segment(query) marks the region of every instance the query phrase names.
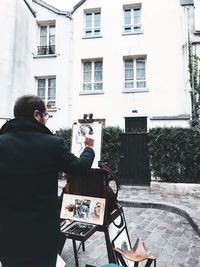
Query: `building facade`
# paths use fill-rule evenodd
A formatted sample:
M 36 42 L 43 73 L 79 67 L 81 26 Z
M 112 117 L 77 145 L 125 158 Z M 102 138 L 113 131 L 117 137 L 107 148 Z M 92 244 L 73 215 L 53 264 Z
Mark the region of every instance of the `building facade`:
M 193 0 L 139 0 L 80 0 L 71 12 L 62 12 L 41 0 L 28 1 L 24 0 L 3 0 L 0 5 L 5 11 L 1 20 L 7 21 L 4 29 L 6 40 L 3 44 L 6 53 L 0 56 L 0 62 L 5 66 L 3 69 L 4 77 L 0 76 L 0 83 L 4 91 L 4 104 L 1 108 L 0 117 L 12 117 L 11 104 L 17 96 L 26 93 L 32 93 L 37 94 L 44 98 L 47 103 L 51 117 L 48 122 L 48 127 L 53 130 L 70 127 L 85 114 L 92 113 L 94 118 L 104 120 L 107 126 L 118 126 L 124 130 L 126 124 L 131 131 L 148 131 L 149 128 L 157 126 L 177 126 L 188 127 L 191 116 L 190 77 L 188 69 L 188 43 L 190 39 L 194 50 L 199 53 L 200 32 L 195 28 L 194 5 Z

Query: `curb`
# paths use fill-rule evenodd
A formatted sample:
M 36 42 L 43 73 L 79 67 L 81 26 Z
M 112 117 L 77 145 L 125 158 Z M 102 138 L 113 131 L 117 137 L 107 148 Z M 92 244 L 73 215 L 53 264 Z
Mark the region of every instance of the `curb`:
M 119 203 L 124 207 L 128 207 L 147 208 L 151 208 L 165 210 L 175 213 L 185 218 L 196 232 L 199 237 L 200 235 L 200 228 L 199 224 L 194 217 L 191 210 L 188 208 L 183 208 L 176 205 L 169 205 L 168 203 L 160 202 L 161 203 L 153 202 L 139 202 L 135 201 L 119 200 Z

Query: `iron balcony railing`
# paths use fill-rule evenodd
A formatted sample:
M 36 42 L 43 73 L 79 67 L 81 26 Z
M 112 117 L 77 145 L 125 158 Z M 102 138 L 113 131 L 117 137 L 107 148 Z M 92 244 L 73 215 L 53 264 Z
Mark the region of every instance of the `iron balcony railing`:
M 38 55 L 44 55 L 55 54 L 55 45 L 51 45 L 47 46 L 39 46 L 37 47 L 38 51 L 38 53 L 37 51 Z

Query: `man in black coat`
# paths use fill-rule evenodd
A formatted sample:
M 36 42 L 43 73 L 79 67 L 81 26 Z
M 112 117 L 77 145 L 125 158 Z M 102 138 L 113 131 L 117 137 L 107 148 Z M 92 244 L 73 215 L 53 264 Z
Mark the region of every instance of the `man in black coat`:
M 85 175 L 91 167 L 94 157 L 93 144 L 94 140 L 88 137 L 85 140 L 85 148 L 79 158 L 70 152 L 64 145 L 63 141 L 60 137 L 53 135 L 45 125 L 48 115 L 46 105 L 42 99 L 33 95 L 25 95 L 18 99 L 15 104 L 14 111 L 15 118 L 4 124 L 0 131 L 0 259 L 3 267 L 55 267 L 58 244 L 59 226 L 58 203 L 58 171 L 62 171 L 72 175 Z

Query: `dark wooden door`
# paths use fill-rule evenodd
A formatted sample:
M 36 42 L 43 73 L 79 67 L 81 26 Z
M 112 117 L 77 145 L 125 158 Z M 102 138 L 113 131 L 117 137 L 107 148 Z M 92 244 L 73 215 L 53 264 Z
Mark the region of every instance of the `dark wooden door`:
M 141 117 L 135 116 L 137 117 L 125 117 L 125 133 L 121 134 L 122 150 L 122 154 L 120 162 L 119 167 L 120 180 L 121 184 L 134 185 L 150 185 L 150 180 L 151 180 L 149 164 L 148 156 L 147 143 L 147 117 Z
M 122 154 L 121 159 L 119 165 L 119 170 L 120 184 L 129 185 L 144 185 L 149 186 L 151 178 L 149 164 L 147 149 L 147 133 L 122 133 L 121 135 L 122 147 Z

